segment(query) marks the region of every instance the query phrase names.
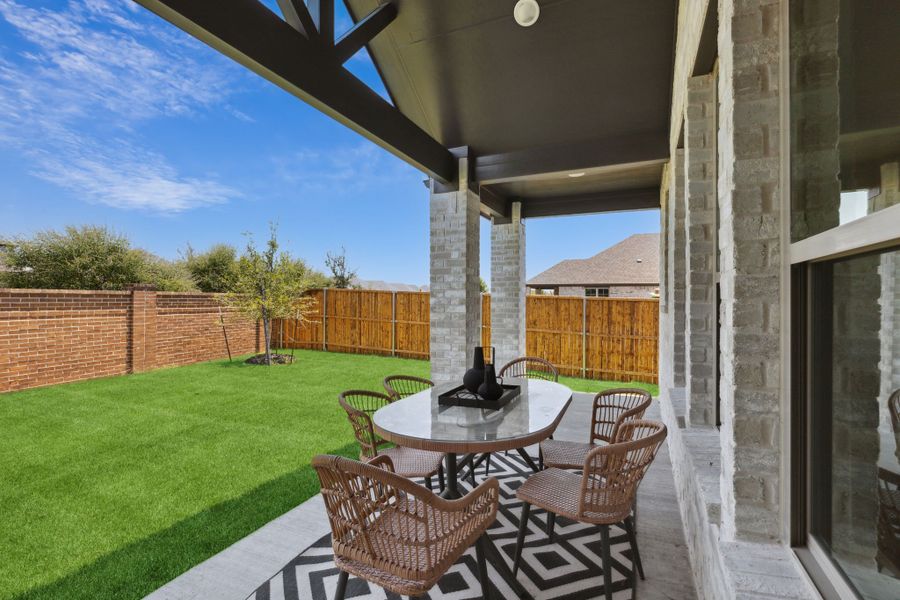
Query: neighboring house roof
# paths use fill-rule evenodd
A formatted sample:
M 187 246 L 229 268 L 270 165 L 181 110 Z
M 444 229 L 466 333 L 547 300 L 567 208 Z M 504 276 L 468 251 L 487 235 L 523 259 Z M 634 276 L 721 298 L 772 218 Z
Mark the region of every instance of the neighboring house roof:
M 564 260 L 529 280 L 526 285 L 537 287 L 587 285 L 622 285 L 626 284 L 649 285 L 659 285 L 659 233 L 633 235 L 590 258 Z
M 407 284 L 390 282 L 379 280 L 365 280 L 354 278 L 353 285 L 366 290 L 391 291 L 408 291 L 413 292 L 422 291 L 422 287 L 411 284 Z

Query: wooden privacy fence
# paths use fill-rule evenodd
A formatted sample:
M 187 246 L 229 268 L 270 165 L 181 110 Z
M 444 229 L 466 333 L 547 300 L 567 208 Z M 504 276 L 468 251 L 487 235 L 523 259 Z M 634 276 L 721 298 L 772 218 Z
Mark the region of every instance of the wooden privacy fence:
M 550 296 L 526 296 L 526 351 L 528 355 L 543 357 L 556 365 L 562 374 L 603 380 L 658 382 L 658 301 L 653 299 L 577 298 Z M 285 348 L 302 348 L 425 359 L 429 358 L 430 310 L 428 293 L 330 289 L 314 291 L 315 311 L 308 323 L 301 324 L 293 320 L 277 320 L 273 327 L 274 342 Z M 482 298 L 482 344 L 489 347 L 491 341 L 490 296 L 485 294 Z

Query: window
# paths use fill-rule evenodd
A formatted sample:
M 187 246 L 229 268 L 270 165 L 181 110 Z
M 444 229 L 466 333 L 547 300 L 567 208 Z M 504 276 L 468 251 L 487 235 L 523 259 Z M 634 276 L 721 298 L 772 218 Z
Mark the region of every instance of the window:
M 833 564 L 840 578 L 864 598 L 900 598 L 900 249 L 811 264 L 804 268 L 806 281 L 807 329 L 805 405 L 797 412 L 805 415 L 805 449 L 808 486 L 805 505 L 807 543 Z
M 609 297 L 609 290 L 608 286 L 603 288 L 585 288 L 585 297 Z

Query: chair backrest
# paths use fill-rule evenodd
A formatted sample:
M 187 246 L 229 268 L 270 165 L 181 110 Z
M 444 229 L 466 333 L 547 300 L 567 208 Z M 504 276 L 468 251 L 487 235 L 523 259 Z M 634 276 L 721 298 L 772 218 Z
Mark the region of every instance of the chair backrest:
M 509 362 L 501 368 L 498 374 L 499 377 L 513 377 L 539 379 L 556 382 L 558 381 L 559 374 L 557 368 L 550 362 L 542 358 L 525 356 L 517 358 Z
M 414 376 L 402 375 L 394 375 L 384 378 L 383 385 L 388 394 L 395 400 L 404 398 L 435 386 L 431 380 Z
M 493 521 L 499 501 L 499 486 L 496 480 L 489 480 L 461 499 L 450 501 L 438 497 L 424 487 L 394 473 L 390 458 L 382 455 L 366 464 L 339 456 L 319 455 L 313 458 L 312 465 L 319 477 L 322 494 L 332 532 L 332 543 L 335 556 L 367 564 L 403 579 L 422 581 L 440 574 L 452 565 L 457 556 L 447 552 L 448 547 L 461 542 L 471 543 L 471 538 L 480 534 L 476 529 L 479 519 Z
M 594 396 L 590 437 L 590 444 L 599 441 L 611 443 L 617 439 L 617 431 L 621 423 L 630 419 L 641 419 L 652 401 L 652 396 L 645 390 L 633 388 L 618 388 L 599 392 Z
M 349 390 L 339 394 L 338 398 L 341 406 L 346 412 L 353 428 L 354 434 L 360 446 L 360 456 L 369 459 L 377 456 L 379 448 L 388 443 L 375 434 L 371 415 L 380 408 L 387 405 L 392 401 L 390 397 L 382 393 L 364 390 Z
M 583 469 L 581 492 L 579 500 L 579 515 L 589 521 L 609 520 L 605 522 L 617 522 L 629 514 L 639 485 L 667 434 L 666 426 L 660 422 L 648 420 L 629 420 L 622 423 L 620 436 L 629 440 L 593 448 L 586 457 Z

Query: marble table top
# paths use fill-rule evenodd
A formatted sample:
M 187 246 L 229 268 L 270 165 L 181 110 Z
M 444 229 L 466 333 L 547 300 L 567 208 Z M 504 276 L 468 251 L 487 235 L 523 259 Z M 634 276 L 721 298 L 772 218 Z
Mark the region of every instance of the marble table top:
M 558 383 L 535 379 L 521 379 L 505 378 L 504 384 L 522 385 L 521 394 L 499 410 L 439 405 L 438 395 L 460 384 L 440 385 L 394 402 L 376 411 L 373 417 L 374 427 L 377 434 L 394 443 L 413 448 L 457 453 L 484 452 L 514 449 L 536 443 L 552 435 L 572 399 L 572 390 Z

